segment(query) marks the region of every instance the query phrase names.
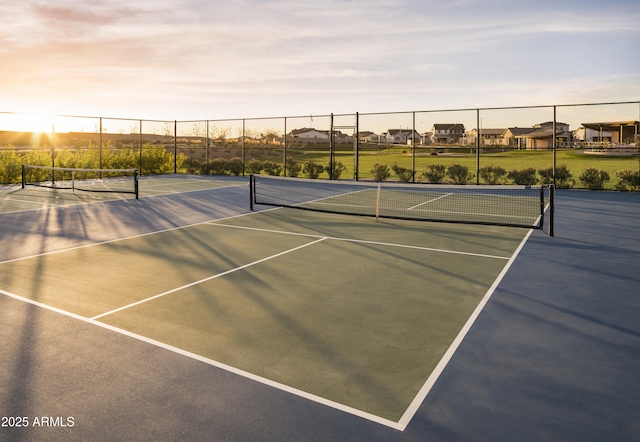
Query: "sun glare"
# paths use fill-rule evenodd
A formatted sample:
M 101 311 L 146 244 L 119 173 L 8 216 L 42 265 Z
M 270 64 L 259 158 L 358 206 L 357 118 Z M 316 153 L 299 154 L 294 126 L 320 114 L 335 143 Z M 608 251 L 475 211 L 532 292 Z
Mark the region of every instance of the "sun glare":
M 19 132 L 46 133 L 52 133 L 54 126 L 54 117 L 50 114 L 29 112 L 31 113 L 4 113 L 0 115 L 0 130 L 4 131 Z

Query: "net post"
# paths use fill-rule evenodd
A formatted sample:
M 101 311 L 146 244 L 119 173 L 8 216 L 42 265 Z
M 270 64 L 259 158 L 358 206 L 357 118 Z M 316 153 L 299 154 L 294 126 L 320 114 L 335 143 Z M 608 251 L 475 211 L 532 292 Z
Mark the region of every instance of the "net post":
M 71 173 L 72 189 L 72 193 L 75 193 L 75 171 L 72 171 Z
M 549 219 L 548 236 L 554 236 L 554 221 L 555 199 L 555 185 L 551 184 L 549 187 Z
M 22 189 L 25 189 L 26 185 L 26 165 L 24 164 L 22 164 L 22 174 L 21 178 L 22 184 Z
M 139 199 L 139 190 L 138 175 L 138 171 L 136 168 L 134 171 L 134 187 L 135 199 Z
M 255 189 L 254 191 L 255 183 L 255 179 L 253 174 L 250 174 L 249 179 L 249 186 L 250 206 L 250 210 L 253 211 L 254 209 L 254 195 Z
M 381 195 L 381 185 L 378 185 L 377 188 L 376 200 L 375 211 L 375 218 L 377 222 L 379 218 L 380 199 Z

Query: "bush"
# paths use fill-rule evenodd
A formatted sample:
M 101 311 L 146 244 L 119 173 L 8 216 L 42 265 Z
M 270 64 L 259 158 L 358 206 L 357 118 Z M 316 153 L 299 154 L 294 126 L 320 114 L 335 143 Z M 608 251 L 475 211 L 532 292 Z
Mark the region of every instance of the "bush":
M 469 167 L 458 164 L 453 164 L 447 168 L 447 172 L 453 183 L 458 184 L 467 184 L 468 180 L 471 178 L 471 174 L 469 172 Z
M 397 163 L 394 163 L 392 167 L 393 172 L 397 175 L 400 181 L 404 183 L 408 183 L 412 181 L 414 175 L 414 171 L 397 165 Z
M 422 175 L 428 182 L 433 183 L 442 183 L 446 174 L 446 168 L 444 165 L 436 164 L 430 164 L 422 174 Z
M 377 163 L 372 167 L 371 172 L 374 177 L 374 181 L 379 182 L 380 182 L 384 181 L 390 177 L 390 171 L 388 167 L 388 166 Z
M 277 176 L 281 175 L 282 171 L 282 166 L 272 161 L 266 161 L 264 162 L 263 163 L 263 170 L 269 175 Z
M 640 191 L 640 171 L 636 172 L 629 170 L 623 170 L 616 172 L 616 174 L 620 181 L 616 185 L 614 189 L 624 191 Z
M 302 168 L 302 166 L 292 158 L 290 158 L 290 157 L 286 159 L 286 172 L 287 176 L 292 177 L 297 177 L 299 174 Z
M 600 190 L 604 189 L 604 184 L 610 180 L 610 176 L 609 173 L 603 170 L 599 170 L 594 168 L 588 168 L 581 174 L 579 178 L 583 183 L 587 189 L 592 190 Z
M 204 168 L 202 162 L 196 159 L 192 158 L 187 158 L 186 162 L 185 163 L 187 167 L 187 172 L 190 174 L 202 174 Z
M 227 169 L 226 169 L 229 173 L 230 174 L 234 176 L 238 176 L 242 174 L 243 170 L 243 162 L 241 158 L 235 157 L 227 161 Z
M 524 185 L 533 185 L 537 184 L 538 180 L 536 176 L 536 169 L 532 167 L 519 170 L 514 170 L 508 173 L 507 177 L 515 183 L 513 184 Z
M 560 165 L 556 167 L 556 174 L 555 178 L 556 183 L 556 187 L 560 189 L 569 189 L 574 186 L 575 182 L 572 178 L 572 175 L 566 165 Z M 542 184 L 551 184 L 554 182 L 553 171 L 553 166 L 549 166 L 548 168 L 538 170 L 539 175 L 541 176 L 541 180 Z
M 320 174 L 324 171 L 324 167 L 321 164 L 315 163 L 311 161 L 307 161 L 304 165 L 303 170 L 309 177 L 309 178 L 314 179 L 318 178 Z
M 491 166 L 486 166 L 479 169 L 479 178 L 486 184 L 493 185 L 498 184 L 507 173 L 506 170 L 498 166 L 489 165 Z
M 0 151 L 0 183 L 15 183 L 19 182 L 21 178 L 22 160 L 21 156 L 16 152 L 12 145 L 10 150 L 4 150 Z
M 251 160 L 247 162 L 246 167 L 247 171 L 251 174 L 258 174 L 262 171 L 263 167 L 263 163 L 260 161 L 255 159 L 251 159 Z
M 335 180 L 339 179 L 339 178 L 342 173 L 342 172 L 346 171 L 346 166 L 345 166 L 340 162 L 334 162 L 333 165 L 333 173 L 331 173 L 331 164 L 329 164 L 324 168 L 331 178 Z
M 225 175 L 227 170 L 227 160 L 222 158 L 215 158 L 208 163 L 206 167 L 207 173 L 209 175 Z

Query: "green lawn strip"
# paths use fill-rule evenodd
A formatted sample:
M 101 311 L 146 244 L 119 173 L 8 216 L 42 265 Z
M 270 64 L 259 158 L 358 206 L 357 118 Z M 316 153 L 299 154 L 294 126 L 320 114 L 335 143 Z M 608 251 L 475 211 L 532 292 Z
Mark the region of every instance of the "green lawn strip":
M 557 166 L 566 165 L 572 175 L 575 188 L 585 188 L 579 177 L 588 167 L 606 171 L 610 176 L 610 180 L 604 187 L 608 189 L 614 189 L 619 180 L 615 172 L 622 170 L 639 171 L 640 163 L 638 156 L 618 156 L 583 154 L 580 150 L 558 149 L 556 157 Z M 497 166 L 504 168 L 507 172 L 532 167 L 538 170 L 553 166 L 553 152 L 549 150 L 520 150 L 502 151 L 496 148 L 494 153 L 484 149 L 480 156 L 480 167 Z M 468 167 L 475 177 L 470 182 L 475 183 L 476 155 L 470 148 L 461 149 L 435 147 L 433 148 L 417 148 L 415 157 L 416 181 L 424 180 L 421 175 L 429 164 L 441 164 L 447 167 L 458 164 Z M 411 146 L 380 146 L 380 148 L 362 148 L 359 153 L 359 179 L 373 179 L 372 167 L 376 164 L 382 164 L 391 168 L 394 164 L 411 169 L 413 162 Z M 342 162 L 346 169 L 341 175 L 341 179 L 353 179 L 355 162 L 353 152 L 337 151 L 334 160 Z M 325 165 L 329 162 L 329 150 L 314 150 L 293 158 L 300 162 L 312 161 Z M 392 172 L 390 180 L 397 180 L 397 176 Z M 328 178 L 326 171 L 319 177 Z

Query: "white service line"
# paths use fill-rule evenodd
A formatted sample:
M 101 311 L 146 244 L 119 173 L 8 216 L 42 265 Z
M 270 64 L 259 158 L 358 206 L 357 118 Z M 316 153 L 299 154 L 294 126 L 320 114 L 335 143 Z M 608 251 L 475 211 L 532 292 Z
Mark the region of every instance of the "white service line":
M 211 276 L 167 291 L 133 303 L 121 307 L 90 318 L 90 319 L 95 320 L 112 314 L 150 301 L 167 295 L 211 280 L 221 277 L 252 266 L 278 257 L 318 243 L 327 239 L 325 236 L 321 238 L 311 242 L 261 259 Z
M 406 210 L 412 210 L 426 204 L 428 204 L 435 201 L 446 197 L 452 195 L 452 193 L 448 193 L 439 197 L 426 201 L 411 207 Z
M 323 238 L 331 240 L 357 243 L 379 245 L 383 246 L 396 247 L 434 252 L 454 254 L 497 259 L 509 260 L 511 258 L 509 257 L 483 254 L 451 250 L 431 248 L 419 246 L 415 246 L 403 244 L 389 243 L 376 241 L 352 239 L 350 238 L 334 237 L 319 235 L 286 231 L 282 231 L 269 229 L 265 229 L 231 225 L 219 223 L 215 221 L 211 221 L 204 224 L 216 226 L 264 232 L 316 238 Z

